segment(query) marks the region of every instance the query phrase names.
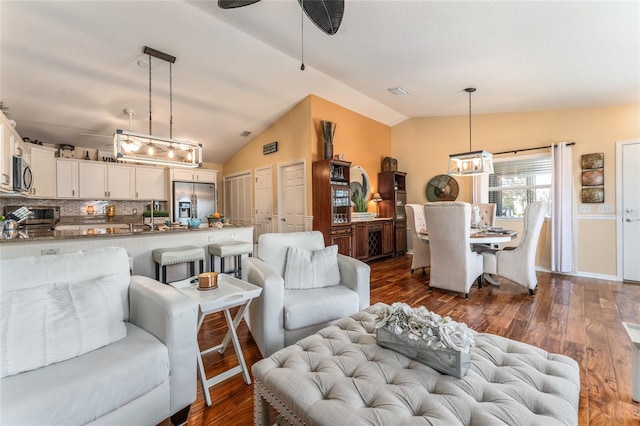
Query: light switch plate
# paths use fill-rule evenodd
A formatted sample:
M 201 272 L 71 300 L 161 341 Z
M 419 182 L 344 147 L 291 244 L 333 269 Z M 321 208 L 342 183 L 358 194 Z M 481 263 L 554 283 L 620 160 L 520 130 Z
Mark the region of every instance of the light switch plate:
M 591 206 L 587 204 L 581 204 L 579 208 L 579 212 L 582 213 L 590 213 L 591 211 Z
M 602 204 L 604 205 L 598 205 L 597 210 L 600 213 L 612 213 L 613 211 L 613 207 L 610 205 Z

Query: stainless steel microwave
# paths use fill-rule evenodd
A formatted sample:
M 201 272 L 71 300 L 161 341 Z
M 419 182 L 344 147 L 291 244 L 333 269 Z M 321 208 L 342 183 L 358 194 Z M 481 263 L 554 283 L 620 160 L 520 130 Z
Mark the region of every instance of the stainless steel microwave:
M 33 182 L 33 176 L 32 171 L 28 163 L 21 157 L 17 156 L 13 156 L 13 190 L 21 192 L 30 192 L 32 188 Z

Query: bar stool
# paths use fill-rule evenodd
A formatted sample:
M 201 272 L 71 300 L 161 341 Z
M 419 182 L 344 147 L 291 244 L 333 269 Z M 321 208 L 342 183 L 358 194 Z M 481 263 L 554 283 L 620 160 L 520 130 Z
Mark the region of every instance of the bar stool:
M 190 263 L 190 276 L 195 276 L 195 261 L 199 261 L 199 271 L 204 273 L 204 264 L 205 252 L 204 248 L 194 246 L 186 246 L 170 248 L 161 248 L 153 250 L 153 259 L 155 263 L 155 270 L 156 280 L 167 283 L 166 266 L 183 263 Z M 162 280 L 160 280 L 160 265 L 162 268 Z
M 222 273 L 235 273 L 236 278 L 241 278 L 241 269 L 242 255 L 247 254 L 251 258 L 253 251 L 253 244 L 249 242 L 233 240 L 211 244 L 207 247 L 210 255 L 211 265 L 212 272 L 215 272 L 215 256 L 220 257 L 220 268 Z M 235 269 L 227 271 L 225 271 L 225 257 L 229 257 L 231 256 L 235 257 Z

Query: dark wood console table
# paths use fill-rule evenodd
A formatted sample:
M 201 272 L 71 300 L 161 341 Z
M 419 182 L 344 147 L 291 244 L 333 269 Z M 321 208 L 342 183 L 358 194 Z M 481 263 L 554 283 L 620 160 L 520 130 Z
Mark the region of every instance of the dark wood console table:
M 393 222 L 393 218 L 380 218 L 364 221 L 352 221 L 351 225 L 352 229 L 352 256 L 363 261 L 368 261 L 382 257 L 394 255 Z

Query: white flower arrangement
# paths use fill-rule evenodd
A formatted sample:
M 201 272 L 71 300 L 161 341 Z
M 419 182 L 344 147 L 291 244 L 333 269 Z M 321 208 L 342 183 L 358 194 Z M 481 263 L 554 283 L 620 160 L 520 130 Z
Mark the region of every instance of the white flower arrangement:
M 469 353 L 471 347 L 475 346 L 475 331 L 469 329 L 465 323 L 456 322 L 449 317 L 443 317 L 428 310 L 423 306 L 414 309 L 405 303 L 397 302 L 379 312 L 375 321 L 375 329 L 386 327 L 391 332 L 397 335 L 404 335 L 410 340 L 424 340 L 431 349 L 449 348 L 465 353 Z

